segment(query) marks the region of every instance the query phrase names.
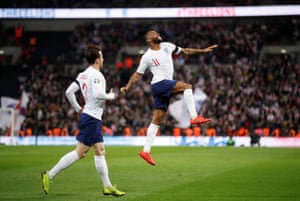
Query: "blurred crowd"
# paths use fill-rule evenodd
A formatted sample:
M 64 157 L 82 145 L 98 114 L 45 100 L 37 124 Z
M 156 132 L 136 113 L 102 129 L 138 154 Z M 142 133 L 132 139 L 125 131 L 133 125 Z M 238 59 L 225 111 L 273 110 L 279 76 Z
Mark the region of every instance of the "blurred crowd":
M 28 106 L 25 120 L 22 126 L 23 132 L 30 127 L 35 135 L 76 135 L 78 131 L 78 116 L 66 100 L 64 92 L 67 86 L 74 80 L 77 73 L 86 67 L 81 52 L 87 44 L 92 43 L 100 45 L 103 49 L 105 64 L 103 72 L 107 80 L 107 89 L 112 88 L 116 91 L 128 81 L 129 77 L 136 69 L 139 57 L 133 58 L 129 65 L 125 62 L 116 64 L 114 60 L 119 49 L 125 45 L 145 45 L 144 38 L 145 32 L 150 29 L 158 30 L 166 40 L 173 42 L 182 47 L 189 47 L 202 48 L 215 43 L 220 46 L 213 52 L 205 55 L 174 58 L 176 71 L 175 78 L 190 83 L 196 88 L 200 88 L 209 96 L 201 108 L 200 114 L 212 119 L 211 123 L 201 127 L 200 135 L 233 136 L 247 136 L 255 134 L 268 136 L 296 136 L 300 131 L 300 75 L 299 56 L 297 52 L 293 52 L 261 55 L 262 48 L 267 45 L 291 45 L 299 43 L 300 19 L 297 17 L 293 18 L 264 19 L 256 20 L 250 19 L 214 21 L 185 20 L 149 22 L 112 22 L 108 24 L 79 24 L 70 35 L 72 49 L 65 54 L 77 59 L 81 67 L 77 68 L 69 66 L 62 57 L 54 64 L 44 64 L 38 63 L 27 72 L 21 87 L 25 89 L 31 97 Z M 151 120 L 152 100 L 149 82 L 152 76 L 148 72 L 131 91 L 124 97 L 120 95 L 116 101 L 107 102 L 107 107 L 103 117 L 104 135 L 145 135 L 145 130 Z M 177 121 L 169 114 L 160 129 L 160 135 L 178 135 Z M 179 129 L 180 135 L 190 135 L 194 132 L 192 127 Z M 79 93 L 78 98 L 82 104 L 82 99 Z

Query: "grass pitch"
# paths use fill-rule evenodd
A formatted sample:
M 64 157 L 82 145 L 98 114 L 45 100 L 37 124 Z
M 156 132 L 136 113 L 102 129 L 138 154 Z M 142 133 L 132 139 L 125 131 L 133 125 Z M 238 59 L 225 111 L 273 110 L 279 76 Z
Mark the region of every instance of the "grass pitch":
M 127 193 L 124 197 L 103 196 L 102 191 L 102 184 L 95 170 L 92 149 L 85 159 L 79 161 L 69 168 L 58 175 L 51 186 L 49 195 L 45 195 L 42 190 L 40 172 L 53 166 L 62 155 L 75 148 L 71 146 L 0 146 L 0 201 L 38 201 L 42 200 L 51 201 L 95 201 L 102 200 L 147 201 L 278 201 L 300 201 L 300 149 L 288 148 L 212 147 L 152 147 L 152 155 L 158 165 L 152 167 L 137 156 L 142 147 L 126 147 L 110 146 L 106 147 L 107 153 L 106 157 L 109 168 L 111 182 Z

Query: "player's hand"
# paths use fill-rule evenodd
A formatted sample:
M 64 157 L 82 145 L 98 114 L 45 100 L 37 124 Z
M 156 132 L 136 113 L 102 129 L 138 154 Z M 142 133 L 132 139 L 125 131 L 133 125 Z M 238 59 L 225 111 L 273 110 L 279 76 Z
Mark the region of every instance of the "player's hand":
M 109 93 L 107 95 L 107 99 L 112 100 L 117 98 L 117 94 L 113 91 L 113 88 L 111 88 Z
M 127 93 L 128 89 L 125 85 L 124 87 L 121 87 L 120 90 L 121 94 L 124 95 Z
M 206 48 L 202 50 L 205 52 L 209 52 L 214 51 L 212 50 L 218 46 L 219 45 L 215 44 L 210 46 L 209 46 Z

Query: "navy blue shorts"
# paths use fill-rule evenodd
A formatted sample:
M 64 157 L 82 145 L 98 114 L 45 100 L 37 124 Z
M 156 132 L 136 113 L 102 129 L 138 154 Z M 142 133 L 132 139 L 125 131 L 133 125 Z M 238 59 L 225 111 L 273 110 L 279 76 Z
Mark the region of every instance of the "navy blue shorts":
M 80 131 L 76 138 L 77 140 L 87 146 L 91 146 L 99 142 L 103 142 L 102 129 L 102 122 L 99 120 L 84 113 L 83 112 L 80 116 L 80 120 L 79 124 L 80 128 Z
M 167 111 L 172 93 L 171 93 L 174 87 L 177 82 L 176 80 L 163 80 L 159 82 L 151 85 L 152 94 L 154 98 L 154 109 L 161 109 L 165 111 Z

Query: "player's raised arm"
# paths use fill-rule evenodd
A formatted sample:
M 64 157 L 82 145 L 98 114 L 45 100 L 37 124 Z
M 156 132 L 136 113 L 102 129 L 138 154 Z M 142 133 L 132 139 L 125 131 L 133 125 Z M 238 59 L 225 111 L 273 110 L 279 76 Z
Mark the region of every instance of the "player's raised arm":
M 186 55 L 198 54 L 205 53 L 213 51 L 213 49 L 217 47 L 219 45 L 215 44 L 210 46 L 209 46 L 203 49 L 189 48 L 182 48 L 181 53 L 185 54 Z
M 137 72 L 135 72 L 131 77 L 127 84 L 126 85 L 126 86 L 120 88 L 120 91 L 123 95 L 132 88 L 132 87 L 140 78 L 142 74 L 141 74 Z

